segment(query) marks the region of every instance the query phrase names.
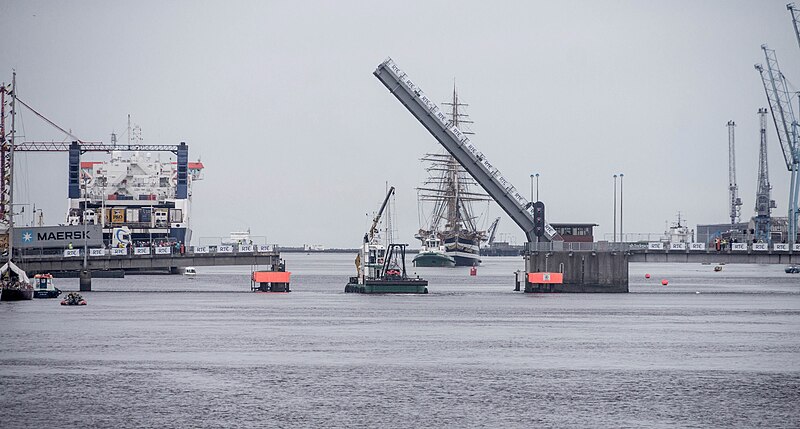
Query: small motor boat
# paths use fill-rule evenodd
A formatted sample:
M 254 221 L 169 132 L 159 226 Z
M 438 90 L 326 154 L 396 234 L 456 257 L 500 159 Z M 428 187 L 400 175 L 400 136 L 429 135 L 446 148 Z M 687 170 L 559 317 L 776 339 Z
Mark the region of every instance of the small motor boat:
M 87 305 L 86 301 L 79 293 L 75 292 L 71 292 L 61 301 L 61 305 Z
M 796 265 L 790 265 L 785 268 L 785 273 L 790 274 L 795 274 L 800 273 L 800 266 Z
M 184 276 L 188 278 L 194 278 L 196 275 L 196 269 L 193 267 L 185 267 L 184 270 Z
M 718 272 L 722 271 L 723 267 L 720 265 L 716 265 L 718 266 L 715 266 L 713 270 L 716 272 Z
M 51 274 L 38 274 L 34 276 L 34 298 L 56 298 L 63 292 L 54 286 L 52 281 L 53 277 Z

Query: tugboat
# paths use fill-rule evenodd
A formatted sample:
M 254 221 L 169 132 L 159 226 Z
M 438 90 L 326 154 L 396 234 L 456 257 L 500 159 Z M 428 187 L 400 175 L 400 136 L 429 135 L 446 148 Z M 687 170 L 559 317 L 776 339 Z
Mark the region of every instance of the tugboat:
M 34 276 L 34 298 L 56 298 L 63 292 L 54 286 L 52 281 L 53 277 L 51 274 L 38 274 Z
M 59 303 L 62 305 L 87 305 L 87 303 L 83 297 L 79 293 L 75 292 L 71 292 Z
M 364 235 L 363 243 L 355 260 L 357 271 L 357 276 L 351 278 L 345 288 L 345 293 L 409 293 L 424 294 L 428 293 L 428 281 L 418 278 L 409 278 L 406 271 L 405 258 L 405 250 L 408 244 L 389 244 L 387 249 L 380 243 L 377 234 L 377 227 L 390 198 L 396 189 L 391 186 L 376 216 L 368 233 Z
M 417 267 L 454 267 L 456 264 L 454 257 L 448 254 L 441 242 L 435 235 L 431 235 L 423 242 L 423 246 L 419 253 L 412 260 L 413 265 Z

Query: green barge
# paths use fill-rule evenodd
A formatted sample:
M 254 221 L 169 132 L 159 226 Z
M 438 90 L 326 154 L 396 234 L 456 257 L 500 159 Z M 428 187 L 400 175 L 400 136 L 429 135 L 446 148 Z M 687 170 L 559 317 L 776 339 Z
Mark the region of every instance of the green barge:
M 407 275 L 405 259 L 407 244 L 390 243 L 386 249 L 377 235 L 378 225 L 391 196 L 393 195 L 395 188 L 391 187 L 388 192 L 368 231 L 364 236 L 363 241 L 355 260 L 357 276 L 351 277 L 345 288 L 346 293 L 384 294 L 391 293 L 414 294 L 428 294 L 427 281 L 418 277 L 410 279 Z
M 351 277 L 345 288 L 346 293 L 384 294 L 391 293 L 416 294 L 428 294 L 428 281 L 418 277 L 412 278 L 407 276 L 405 260 L 405 250 L 408 244 L 389 244 L 389 248 L 384 251 L 383 246 L 365 242 L 356 260 L 359 276 Z

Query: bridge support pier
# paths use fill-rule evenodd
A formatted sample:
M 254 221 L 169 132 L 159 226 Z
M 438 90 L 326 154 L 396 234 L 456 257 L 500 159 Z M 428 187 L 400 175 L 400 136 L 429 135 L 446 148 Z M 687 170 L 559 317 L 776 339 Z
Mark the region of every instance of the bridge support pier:
M 574 251 L 533 251 L 525 254 L 526 273 L 537 272 L 563 272 L 563 284 L 532 284 L 525 282 L 525 292 L 555 292 L 578 293 L 628 293 L 628 256 L 625 252 L 593 251 L 582 252 Z
M 79 290 L 82 292 L 87 292 L 91 291 L 91 281 L 92 277 L 91 275 L 91 271 L 87 269 L 81 269 L 79 277 Z

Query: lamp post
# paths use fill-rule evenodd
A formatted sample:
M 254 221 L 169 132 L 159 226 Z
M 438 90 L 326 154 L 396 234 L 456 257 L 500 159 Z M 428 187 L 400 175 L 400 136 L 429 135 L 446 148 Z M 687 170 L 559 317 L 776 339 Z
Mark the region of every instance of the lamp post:
M 85 177 L 82 178 L 83 208 L 81 215 L 83 226 L 84 249 L 83 250 L 83 269 L 86 270 L 87 266 L 87 253 L 88 249 L 87 230 L 87 224 L 86 213 L 88 209 L 87 186 L 87 180 Z
M 625 242 L 623 231 L 623 182 L 624 174 L 619 172 L 620 184 L 620 204 L 619 208 L 620 212 L 620 220 L 619 224 L 620 228 L 620 241 Z
M 44 226 L 43 225 L 43 209 L 39 208 L 37 209 L 34 203 L 33 207 L 33 211 L 31 223 L 31 226 L 38 227 Z M 37 219 L 37 215 L 38 213 L 38 217 Z
M 617 224 L 616 220 L 617 210 L 616 199 L 617 201 L 617 174 L 614 174 L 613 177 L 614 181 L 613 214 L 613 238 L 611 242 L 616 243 L 617 239 L 616 228 Z
M 79 275 L 79 291 L 91 291 L 91 273 L 88 269 L 88 249 L 87 226 L 86 212 L 88 207 L 87 182 L 88 178 L 83 178 L 82 182 L 83 200 L 83 209 L 81 215 L 83 226 L 83 237 L 84 241 L 83 252 L 83 267 Z
M 531 203 L 535 202 L 536 201 L 534 198 L 534 181 L 535 175 L 533 174 L 530 175 L 531 183 Z
M 539 201 L 539 173 L 537 173 L 535 174 L 536 180 L 536 201 Z

